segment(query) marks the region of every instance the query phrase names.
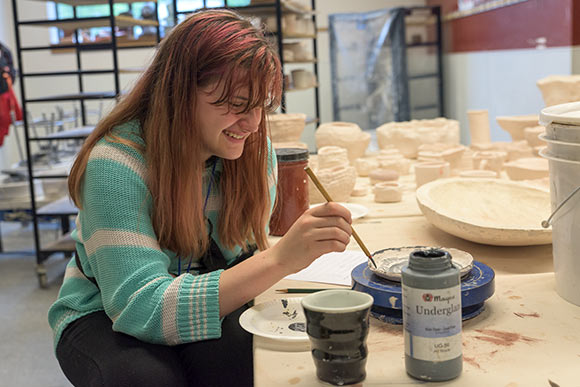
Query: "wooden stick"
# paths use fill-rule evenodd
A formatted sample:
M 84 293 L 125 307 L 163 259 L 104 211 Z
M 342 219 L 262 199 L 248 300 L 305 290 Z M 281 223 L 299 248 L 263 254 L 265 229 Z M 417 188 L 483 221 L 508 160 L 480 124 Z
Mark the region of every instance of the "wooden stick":
M 325 189 L 312 170 L 308 166 L 304 168 L 304 169 L 320 192 L 328 202 L 332 202 L 333 200 Z M 359 245 L 365 254 L 370 260 L 376 269 L 377 266 L 371 255 L 369 251 L 360 238 L 354 229 L 351 224 L 352 235 Z

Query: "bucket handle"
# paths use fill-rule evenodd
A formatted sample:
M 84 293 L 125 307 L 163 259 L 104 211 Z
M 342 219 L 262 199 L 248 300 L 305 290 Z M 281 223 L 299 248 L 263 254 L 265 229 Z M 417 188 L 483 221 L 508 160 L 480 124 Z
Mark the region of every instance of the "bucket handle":
M 564 205 L 567 202 L 579 191 L 580 191 L 580 186 L 578 186 L 575 190 L 570 193 L 556 208 L 552 213 L 547 220 L 542 220 L 541 224 L 543 228 L 547 228 L 551 225 L 551 221 L 553 217 Z

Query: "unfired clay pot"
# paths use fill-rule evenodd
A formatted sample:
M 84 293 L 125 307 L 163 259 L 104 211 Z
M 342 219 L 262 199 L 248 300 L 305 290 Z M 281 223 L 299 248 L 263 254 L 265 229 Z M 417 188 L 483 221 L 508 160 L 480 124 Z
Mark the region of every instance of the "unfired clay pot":
M 416 184 L 417 188 L 427 183 L 440 178 L 445 178 L 450 176 L 450 166 L 448 162 L 440 161 L 430 161 L 428 162 L 421 162 L 414 165 L 415 176 Z
M 342 147 L 347 149 L 349 159 L 352 165 L 356 159 L 362 157 L 365 153 L 371 138 L 370 133 L 363 132 L 357 124 L 345 122 L 328 122 L 320 125 L 316 131 L 315 136 L 316 144 L 318 148 L 332 145 Z
M 376 157 L 379 164 L 379 168 L 392 170 L 397 171 L 400 175 L 404 175 L 409 174 L 411 162 L 409 159 L 405 158 L 401 155 L 380 155 Z
M 383 149 L 394 145 L 406 158 L 417 158 L 418 147 L 423 144 L 434 143 L 448 143 L 459 144 L 459 121 L 442 118 L 427 120 L 413 120 L 405 122 L 392 122 L 382 125 L 376 129 L 378 143 L 380 148 Z
M 315 172 L 319 180 L 333 200 L 339 202 L 346 202 L 349 198 L 352 191 L 355 185 L 357 176 L 355 168 L 351 166 L 335 166 L 337 167 L 323 169 L 319 169 Z M 309 178 L 309 194 L 310 204 L 321 203 L 326 201 L 326 200 Z
M 306 114 L 300 113 L 292 113 L 290 114 L 269 114 L 267 118 L 268 129 L 272 143 L 285 142 L 298 142 L 305 127 Z
M 538 157 L 532 157 L 530 158 L 522 158 L 512 162 L 509 162 L 504 165 L 506 172 L 511 180 L 529 180 L 545 178 L 549 176 L 549 160 Z
M 398 180 L 399 176 L 398 172 L 392 170 L 377 168 L 379 169 L 374 170 L 369 173 L 369 177 L 371 185 L 374 185 L 380 182 L 390 181 L 394 181 Z
M 535 127 L 524 128 L 524 135 L 525 139 L 530 147 L 534 148 L 540 146 L 545 146 L 546 142 L 537 137 L 541 134 L 545 133 L 545 126 L 533 126 Z
M 323 169 L 330 168 L 338 166 L 349 166 L 349 161 L 346 149 L 341 147 L 333 146 L 326 146 L 318 149 L 318 168 Z
M 390 203 L 397 202 L 401 201 L 402 197 L 402 187 L 399 183 L 395 182 L 381 182 L 374 185 L 373 189 L 374 195 L 374 201 L 381 203 Z
M 490 170 L 499 173 L 502 169 L 505 161 L 507 157 L 507 153 L 498 151 L 478 151 L 473 154 L 473 168 L 476 169 Z
M 513 141 L 521 140 L 525 140 L 524 133 L 525 128 L 538 126 L 539 115 L 524 115 L 522 116 L 499 116 L 495 118 L 500 127 L 506 131 L 511 135 Z
M 580 101 L 580 75 L 566 75 L 564 76 L 552 75 L 537 81 L 537 85 L 541 92 L 546 106 L 556 105 L 571 102 Z
M 355 160 L 355 165 L 354 163 L 358 175 L 364 177 L 368 176 L 371 171 L 376 169 L 379 167 L 379 163 L 376 159 L 366 158 L 359 158 Z
M 436 160 L 449 162 L 451 169 L 458 169 L 462 156 L 467 148 L 465 146 L 458 144 L 437 144 L 426 144 L 419 147 L 418 156 L 418 160 L 425 161 L 429 161 Z
M 489 119 L 488 110 L 484 109 L 482 110 L 468 110 L 467 113 L 469 124 L 469 128 L 471 139 L 471 144 L 487 143 L 491 142 Z

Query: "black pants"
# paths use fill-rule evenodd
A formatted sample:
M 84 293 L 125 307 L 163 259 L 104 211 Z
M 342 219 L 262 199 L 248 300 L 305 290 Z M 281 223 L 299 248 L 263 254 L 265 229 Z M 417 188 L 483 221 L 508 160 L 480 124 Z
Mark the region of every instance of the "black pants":
M 145 343 L 131 336 L 112 331 L 112 321 L 102 312 L 93 313 L 73 322 L 65 329 L 57 346 L 56 354 L 63 372 L 74 386 L 121 386 L 125 387 L 168 386 L 253 386 L 253 365 L 252 336 L 241 328 L 238 321 L 240 315 L 247 307 L 243 307 L 227 316 L 222 323 L 222 338 L 213 340 L 209 340 L 174 346 L 168 346 Z

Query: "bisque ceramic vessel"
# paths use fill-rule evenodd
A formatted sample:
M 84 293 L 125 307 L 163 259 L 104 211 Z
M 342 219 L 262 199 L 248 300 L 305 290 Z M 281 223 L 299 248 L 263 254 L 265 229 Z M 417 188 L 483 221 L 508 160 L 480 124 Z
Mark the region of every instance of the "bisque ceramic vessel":
M 328 122 L 320 125 L 316 131 L 315 138 L 317 148 L 328 146 L 338 146 L 347 149 L 349 161 L 352 165 L 356 159 L 362 157 L 365 153 L 371 139 L 371 133 L 363 132 L 357 124 L 345 122 Z
M 400 183 L 394 182 L 381 182 L 374 185 L 373 189 L 375 202 L 382 203 L 392 203 L 401 201 L 402 197 L 402 187 Z
M 349 166 L 349 161 L 347 151 L 345 148 L 334 146 L 326 146 L 318 149 L 318 168 L 321 169 L 330 168 L 338 166 Z
M 548 190 L 504 179 L 458 178 L 436 180 L 424 185 L 418 189 L 416 195 L 419 206 L 428 221 L 438 228 L 455 236 L 474 242 L 485 244 L 503 246 L 520 246 L 550 244 L 552 239 L 551 229 L 544 229 L 541 225 L 541 221 L 547 218 L 551 212 L 550 195 Z
M 339 202 L 346 202 L 350 196 L 356 182 L 357 174 L 355 168 L 351 166 L 338 166 L 331 168 L 319 169 L 315 171 L 317 177 L 333 200 Z M 309 178 L 309 196 L 310 204 L 321 203 L 326 201 L 326 200 Z
M 463 154 L 467 148 L 465 146 L 456 144 L 441 144 L 426 144 L 419 147 L 418 152 L 418 160 L 423 161 L 434 161 L 436 160 L 449 162 L 451 169 L 457 169 L 460 165 Z
M 425 184 L 434 180 L 442 178 L 446 178 L 450 176 L 450 166 L 448 162 L 442 161 L 431 161 L 427 162 L 421 162 L 414 165 L 415 177 L 417 189 L 424 184 Z
M 479 151 L 474 153 L 472 158 L 473 164 L 473 168 L 475 169 L 490 170 L 498 173 L 502 170 L 504 162 L 507 158 L 507 153 L 499 151 Z
M 417 158 L 418 148 L 421 144 L 438 143 L 446 143 L 459 144 L 460 136 L 459 125 L 459 121 L 442 118 L 437 118 L 428 120 L 413 120 L 405 122 L 392 122 L 381 125 L 376 130 L 379 148 L 383 149 L 393 146 L 399 150 L 406 158 Z
M 537 85 L 541 92 L 546 106 L 551 106 L 571 102 L 580 101 L 580 75 L 552 75 L 537 81 Z
M 471 138 L 471 143 L 474 144 L 487 143 L 491 142 L 489 118 L 488 109 L 483 109 L 481 110 L 468 110 L 467 113 L 469 125 L 469 130 Z
M 378 168 L 379 164 L 377 160 L 376 159 L 366 158 L 357 158 L 355 161 L 355 167 L 358 175 L 364 177 L 368 176 L 370 172 Z
M 399 176 L 398 172 L 392 170 L 379 168 L 374 170 L 369 173 L 369 177 L 371 185 L 374 185 L 381 182 L 387 182 L 394 181 L 398 180 Z
M 267 125 L 272 143 L 291 142 L 298 142 L 300 139 L 305 127 L 306 114 L 300 113 L 294 113 L 286 114 L 280 113 L 282 114 L 269 114 L 267 117 Z
M 548 160 L 538 157 L 532 157 L 530 158 L 522 158 L 515 161 L 506 163 L 504 166 L 507 174 L 511 180 L 529 180 L 545 178 L 549 176 L 549 165 Z
M 401 175 L 405 175 L 409 174 L 411 162 L 409 159 L 405 158 L 401 155 L 380 155 L 376 157 L 380 168 L 384 169 L 388 169 L 396 171 Z
M 521 140 L 525 140 L 524 133 L 525 128 L 538 126 L 539 119 L 539 115 L 522 115 L 520 116 L 500 116 L 496 117 L 496 121 L 501 128 L 506 131 L 511 135 L 513 141 Z
M 525 139 L 530 147 L 534 148 L 540 146 L 545 146 L 546 142 L 538 137 L 545 132 L 545 126 L 536 126 L 534 127 L 524 128 L 524 135 Z

